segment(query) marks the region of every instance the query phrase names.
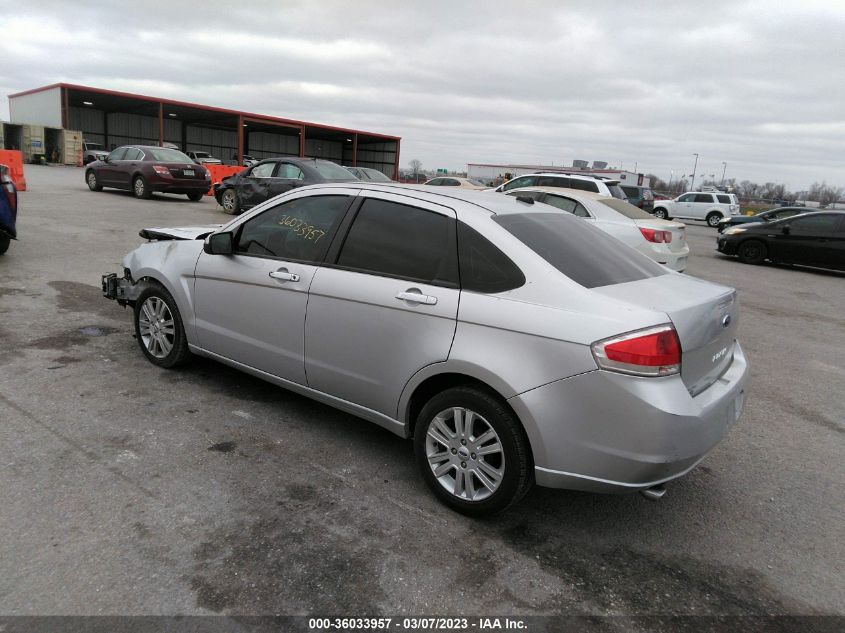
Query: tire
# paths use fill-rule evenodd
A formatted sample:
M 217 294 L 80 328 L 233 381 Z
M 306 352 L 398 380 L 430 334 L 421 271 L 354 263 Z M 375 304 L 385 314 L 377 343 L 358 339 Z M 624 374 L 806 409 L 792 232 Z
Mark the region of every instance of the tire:
M 147 183 L 143 176 L 139 175 L 132 180 L 132 192 L 135 197 L 141 199 L 151 199 L 152 194 Z
M 2 255 L 8 250 L 11 240 L 9 236 L 4 234 L 0 234 L 0 255 Z
M 237 192 L 231 187 L 224 190 L 221 195 L 221 201 L 220 203 L 225 213 L 232 215 L 238 215 L 240 212 L 240 204 L 237 196 Z
M 93 169 L 86 172 L 86 182 L 90 190 L 97 192 L 102 191 L 103 187 L 99 183 L 97 176 Z
M 705 220 L 708 225 L 713 228 L 718 228 L 719 223 L 722 218 L 723 220 L 723 215 L 720 213 L 715 211 L 710 213 L 706 216 Z
M 159 284 L 153 283 L 141 292 L 134 306 L 134 321 L 136 337 L 142 352 L 151 363 L 164 368 L 171 368 L 185 363 L 190 355 L 182 319 L 175 301 L 168 291 Z
M 202 192 L 194 192 L 196 193 L 191 193 L 187 194 L 188 199 L 193 202 L 198 202 L 202 200 L 205 194 Z
M 660 207 L 654 209 L 654 213 L 653 214 L 655 218 L 660 219 L 669 219 L 666 209 Z
M 423 407 L 416 422 L 414 444 L 417 463 L 426 484 L 444 504 L 461 513 L 471 516 L 486 516 L 503 512 L 521 500 L 534 483 L 532 458 L 527 438 L 519 421 L 502 401 L 488 393 L 469 386 L 462 386 L 449 389 L 435 396 Z M 466 427 L 467 418 L 473 421 Z
M 737 254 L 740 261 L 747 264 L 760 264 L 766 259 L 767 253 L 767 249 L 765 244 L 759 240 L 754 239 L 750 239 L 742 242 L 737 249 Z

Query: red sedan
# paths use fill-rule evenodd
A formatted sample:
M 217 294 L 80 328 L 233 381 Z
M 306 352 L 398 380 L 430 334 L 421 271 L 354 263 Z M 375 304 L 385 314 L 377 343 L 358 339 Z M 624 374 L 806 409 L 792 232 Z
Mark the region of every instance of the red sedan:
M 150 198 L 153 192 L 184 194 L 192 201 L 200 201 L 211 186 L 211 176 L 207 169 L 201 165 L 195 163 L 182 152 L 174 149 L 152 146 L 142 146 L 137 145 L 117 147 L 103 160 L 94 161 L 87 166 L 85 174 L 86 182 L 92 191 L 100 191 L 105 187 L 127 190 L 132 192 L 137 198 Z

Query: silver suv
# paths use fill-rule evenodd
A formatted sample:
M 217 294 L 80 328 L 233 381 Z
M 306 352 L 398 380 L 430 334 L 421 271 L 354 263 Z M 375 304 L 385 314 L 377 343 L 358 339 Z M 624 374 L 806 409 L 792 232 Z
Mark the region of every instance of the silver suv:
M 553 172 L 543 173 L 526 174 L 514 178 L 498 186 L 494 191 L 505 192 L 513 189 L 529 187 L 553 187 L 582 190 L 624 200 L 628 198 L 619 185 L 619 181 L 591 175 Z
M 124 276 L 104 275 L 103 294 L 132 307 L 139 348 L 150 362 L 162 367 L 178 366 L 194 354 L 206 356 L 368 420 L 413 441 L 420 472 L 434 493 L 451 508 L 474 516 L 502 511 L 518 501 L 535 482 L 544 486 L 606 492 L 645 490 L 659 496 L 662 484 L 688 472 L 718 443 L 741 414 L 748 368 L 736 336 L 739 313 L 735 290 L 670 271 L 576 216 L 526 198 L 451 188 L 353 183 L 302 187 L 267 201 L 224 226 L 144 229 L 140 235 L 150 240 L 124 257 Z

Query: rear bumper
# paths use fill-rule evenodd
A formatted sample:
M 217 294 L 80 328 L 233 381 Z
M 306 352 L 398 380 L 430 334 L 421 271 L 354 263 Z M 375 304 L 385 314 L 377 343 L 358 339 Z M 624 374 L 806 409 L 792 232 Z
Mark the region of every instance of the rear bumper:
M 660 263 L 677 272 L 681 272 L 686 268 L 690 250 L 687 244 L 682 250 L 676 251 L 671 251 L 668 246 L 653 244 L 650 242 L 638 249 L 652 259 Z
M 695 397 L 690 396 L 680 376 L 661 378 L 639 378 L 598 370 L 556 382 L 513 397 L 509 401 L 527 428 L 534 456 L 536 481 L 541 486 L 603 492 L 621 492 L 645 489 L 682 476 L 698 464 L 727 433 L 738 418 L 744 404 L 748 380 L 748 365 L 738 342 L 731 365 L 715 383 Z

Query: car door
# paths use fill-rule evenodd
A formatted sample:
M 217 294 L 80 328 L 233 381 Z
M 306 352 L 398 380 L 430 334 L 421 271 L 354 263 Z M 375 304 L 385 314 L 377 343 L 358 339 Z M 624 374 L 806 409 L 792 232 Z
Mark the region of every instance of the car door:
M 122 158 L 126 155 L 127 147 L 120 147 L 110 152 L 103 165 L 98 168 L 97 173 L 97 177 L 101 185 L 108 186 L 114 186 L 118 180 L 117 171 L 120 165 Z
M 247 219 L 233 229 L 234 254 L 230 255 L 201 254 L 197 262 L 194 285 L 195 323 L 198 343 L 205 350 L 280 378 L 304 385 L 303 338 L 309 286 L 334 234 L 357 191 L 335 188 L 330 195 L 307 191 Z
M 703 193 L 696 193 L 693 200 L 689 205 L 690 209 L 691 218 L 703 220 L 706 218 L 708 211 L 712 209 L 715 205 L 713 194 Z M 725 208 L 723 215 L 729 215 L 729 211 Z
M 142 151 L 133 147 L 129 147 L 121 160 L 117 161 L 117 167 L 115 171 L 115 185 L 125 189 L 130 189 L 131 185 L 132 175 L 137 171 L 139 163 L 143 160 L 144 155 Z
M 840 219 L 838 214 L 819 214 L 799 217 L 778 225 L 770 241 L 773 245 L 771 258 L 781 262 L 824 267 L 835 267 L 838 261 L 840 251 L 837 236 Z
M 678 197 L 672 215 L 678 217 L 690 218 L 695 217 L 693 207 L 696 194 L 692 193 L 688 193 Z
M 241 206 L 245 209 L 251 208 L 270 198 L 270 192 L 271 180 L 277 166 L 277 161 L 268 161 L 259 163 L 250 169 L 249 172 L 242 177 L 237 187 Z
M 457 266 L 456 215 L 452 209 L 407 196 L 377 192 L 364 192 L 360 198 L 360 206 L 337 254 L 330 252 L 324 266 L 317 270 L 311 286 L 305 330 L 306 373 L 310 387 L 391 417 L 396 417 L 398 399 L 407 381 L 422 368 L 447 359 L 455 331 L 459 294 Z

